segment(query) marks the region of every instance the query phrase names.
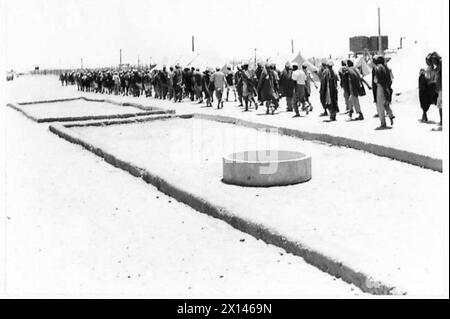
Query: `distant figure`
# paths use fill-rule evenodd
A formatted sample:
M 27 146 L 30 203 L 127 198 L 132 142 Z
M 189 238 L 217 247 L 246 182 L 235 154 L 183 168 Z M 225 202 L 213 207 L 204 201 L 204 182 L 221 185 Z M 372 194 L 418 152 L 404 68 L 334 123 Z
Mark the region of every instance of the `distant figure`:
M 195 95 L 195 99 L 197 100 L 199 104 L 203 103 L 202 84 L 202 80 L 203 76 L 199 68 L 197 68 L 194 73 L 193 78 Z
M 263 62 L 258 62 L 257 65 L 255 72 L 256 82 L 255 80 L 257 86 L 257 82 L 258 84 L 261 78 L 261 75 L 263 71 L 264 67 L 262 63 Z M 258 104 L 262 106 L 264 102 L 261 99 L 261 95 L 260 97 L 259 92 L 257 92 L 258 94 L 257 98 L 260 104 Z
M 243 105 L 243 76 L 242 74 L 243 72 L 240 65 L 237 66 L 237 71 L 234 75 L 234 81 L 236 88 L 237 93 L 239 102 L 239 106 L 242 107 Z
M 385 60 L 383 56 L 376 55 L 373 59 L 375 65 L 372 70 L 372 74 L 373 82 L 377 86 L 373 88 L 377 92 L 375 93 L 378 116 L 380 120 L 381 124 L 377 129 L 384 129 L 387 127 L 385 119 L 385 112 L 388 115 L 392 126 L 395 116 L 394 116 L 390 106 L 392 98 L 392 82 L 391 73 L 385 64 Z
M 64 86 L 65 78 L 65 74 L 63 73 L 61 73 L 59 79 L 61 81 L 61 85 Z
M 422 109 L 422 115 L 421 122 L 425 123 L 428 122 L 427 112 L 432 104 L 437 104 L 438 94 L 436 88 L 436 82 L 433 78 L 433 65 L 431 61 L 431 54 L 428 54 L 425 60 L 427 67 L 426 69 L 421 69 L 419 73 L 419 97 L 420 105 Z
M 118 95 L 119 94 L 120 86 L 120 82 L 121 84 L 120 78 L 117 72 L 114 72 L 114 74 L 112 78 L 114 85 L 114 95 Z
M 174 74 L 174 67 L 170 65 L 169 70 L 167 73 L 168 78 L 167 79 L 168 91 L 167 96 L 168 100 L 170 100 L 175 97 L 173 82 Z
M 336 121 L 336 115 L 339 110 L 338 105 L 338 96 L 337 85 L 338 77 L 335 73 L 333 69 L 333 61 L 329 60 L 322 72 L 321 91 L 321 98 L 323 98 L 323 102 L 325 106 L 325 115 L 328 109 L 330 117 L 330 121 Z
M 273 67 L 270 66 L 267 62 L 264 68 L 261 73 L 257 89 L 258 95 L 261 101 L 266 103 L 266 114 L 271 114 L 273 115 L 275 111 L 278 107 L 278 77 Z
M 223 103 L 222 98 L 224 90 L 226 83 L 226 79 L 224 73 L 220 70 L 219 66 L 218 68 L 217 66 L 216 71 L 212 76 L 211 80 L 214 84 L 214 89 L 217 100 L 217 107 L 218 109 L 223 108 Z
M 349 82 L 349 76 L 347 64 L 347 61 L 341 61 L 341 67 L 338 72 L 339 77 L 340 81 L 340 85 L 343 91 L 343 95 L 345 104 L 346 106 L 346 110 L 345 114 L 349 114 L 350 112 L 349 99 L 350 95 Z
M 439 128 L 441 131 L 442 127 L 442 59 L 440 55 L 436 52 L 432 52 L 434 53 L 431 53 L 431 59 L 430 57 L 433 67 L 434 79 L 436 83 L 436 84 L 435 88 L 438 95 L 437 100 L 437 106 L 439 110 L 440 121 L 439 122 Z
M 279 84 L 280 90 L 280 98 L 285 97 L 286 99 L 287 109 L 288 113 L 293 111 L 293 103 L 294 89 L 295 83 L 292 79 L 292 72 L 293 74 L 292 68 L 290 62 L 285 63 L 285 67 L 281 73 Z
M 227 89 L 226 98 L 227 103 L 229 99 L 229 94 L 230 90 L 233 92 L 234 96 L 234 102 L 238 102 L 237 101 L 236 89 L 234 79 L 235 78 L 234 73 L 229 65 L 228 67 L 227 65 L 226 80 L 226 85 Z
M 327 84 L 326 86 L 324 74 L 327 69 L 327 63 L 323 62 L 318 72 L 316 72 L 317 76 L 319 77 L 320 83 L 320 90 L 319 88 L 320 95 L 320 99 L 324 112 L 319 115 L 321 116 L 328 116 L 327 108 L 326 103 L 326 95 L 327 89 L 326 91 Z
M 173 75 L 173 85 L 174 93 L 175 97 L 174 102 L 180 102 L 182 101 L 182 97 L 183 91 L 182 93 L 183 76 L 180 64 L 177 64 Z
M 248 63 L 244 63 L 243 65 L 242 63 L 242 93 L 244 101 L 245 107 L 245 111 L 246 111 L 250 110 L 248 109 L 252 101 L 255 105 L 255 109 L 258 109 L 258 105 L 256 101 L 255 100 L 255 85 L 254 76 L 256 79 L 256 76 L 247 68 L 249 67 Z
M 361 109 L 359 100 L 359 96 L 363 96 L 366 94 L 364 88 L 363 83 L 367 85 L 370 90 L 371 88 L 367 82 L 363 78 L 358 69 L 354 66 L 353 61 L 349 60 L 347 62 L 347 68 L 348 76 L 345 78 L 348 82 L 349 96 L 348 101 L 349 113 L 349 117 L 352 118 L 352 115 L 355 110 L 358 116 L 355 120 L 363 120 L 364 118 Z
M 212 107 L 211 100 L 211 94 L 210 87 L 211 77 L 210 70 L 208 69 L 206 69 L 203 74 L 202 81 L 202 88 L 203 92 L 206 102 L 206 107 Z
M 305 88 L 305 96 L 304 100 L 305 104 L 305 108 L 307 108 L 307 113 L 308 111 L 312 112 L 313 110 L 313 108 L 311 102 L 310 103 L 309 98 L 311 94 L 311 82 L 313 83 L 316 89 L 317 89 L 317 86 L 312 76 L 311 72 L 308 71 L 306 63 L 303 63 L 302 68 L 303 72 L 304 72 L 306 77 Z
M 304 110 L 305 98 L 306 76 L 307 75 L 303 72 L 304 71 L 299 69 L 298 64 L 294 62 L 292 65 L 293 70 L 292 75 L 292 79 L 294 82 L 294 98 L 293 105 L 295 113 L 294 117 L 300 117 L 299 109 L 299 105 L 301 105 L 301 109 Z

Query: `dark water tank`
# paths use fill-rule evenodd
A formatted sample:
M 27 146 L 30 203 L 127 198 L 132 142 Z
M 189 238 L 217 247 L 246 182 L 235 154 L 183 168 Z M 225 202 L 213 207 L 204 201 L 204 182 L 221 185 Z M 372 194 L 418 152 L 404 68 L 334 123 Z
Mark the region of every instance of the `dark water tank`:
M 372 51 L 377 51 L 379 50 L 378 45 L 378 36 L 371 36 L 369 40 L 369 50 Z M 383 51 L 388 49 L 388 36 L 381 36 L 382 44 L 381 50 L 383 50 Z
M 365 49 L 369 49 L 369 37 L 365 36 L 354 36 L 356 37 L 351 37 L 349 40 L 350 51 L 355 52 L 361 52 L 365 50 Z

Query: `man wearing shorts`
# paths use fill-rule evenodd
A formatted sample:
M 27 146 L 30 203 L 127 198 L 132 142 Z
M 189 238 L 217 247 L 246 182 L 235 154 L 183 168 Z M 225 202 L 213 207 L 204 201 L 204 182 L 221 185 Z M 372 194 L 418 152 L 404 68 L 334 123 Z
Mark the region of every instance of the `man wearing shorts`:
M 302 106 L 302 110 L 304 107 L 305 97 L 306 75 L 303 71 L 304 70 L 299 70 L 298 65 L 297 63 L 293 63 L 292 66 L 293 67 L 292 80 L 293 80 L 295 85 L 294 94 L 294 102 L 293 104 L 295 113 L 294 117 L 300 117 L 299 110 L 299 104 L 303 105 Z
M 227 88 L 226 100 L 228 103 L 229 97 L 229 93 L 230 89 L 231 89 L 234 95 L 234 102 L 237 102 L 236 89 L 235 90 L 234 77 L 234 72 L 232 71 L 230 66 L 227 66 L 226 80 Z

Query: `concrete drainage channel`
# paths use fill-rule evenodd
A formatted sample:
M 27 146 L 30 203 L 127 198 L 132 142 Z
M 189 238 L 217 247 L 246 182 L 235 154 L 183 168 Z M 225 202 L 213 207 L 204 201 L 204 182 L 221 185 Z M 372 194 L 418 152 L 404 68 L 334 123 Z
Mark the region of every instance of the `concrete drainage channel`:
M 71 98 L 35 101 L 18 103 L 9 103 L 6 105 L 21 113 L 28 118 L 38 123 L 55 122 L 68 122 L 81 121 L 96 120 L 119 119 L 133 118 L 137 116 L 145 116 L 161 114 L 174 114 L 175 110 L 164 110 L 160 108 L 148 106 L 145 106 L 139 103 L 117 102 L 111 99 L 92 99 L 84 97 L 77 97 L 75 98 Z M 130 107 L 140 110 L 137 112 L 132 112 L 119 114 L 99 115 L 66 116 L 44 117 L 38 117 L 34 116 L 25 110 L 24 106 L 39 104 L 55 103 L 75 101 L 80 100 L 88 102 L 99 103 L 107 103 L 118 106 L 125 107 Z
M 325 255 L 318 251 L 299 242 L 286 237 L 270 228 L 239 216 L 233 215 L 228 209 L 216 205 L 207 199 L 193 194 L 187 190 L 183 189 L 159 176 L 143 168 L 121 159 L 99 147 L 87 142 L 78 134 L 69 128 L 74 127 L 98 126 L 124 124 L 138 122 L 161 120 L 169 120 L 173 118 L 190 118 L 194 117 L 205 118 L 195 114 L 181 116 L 171 115 L 140 117 L 123 120 L 116 120 L 84 122 L 49 125 L 50 131 L 62 138 L 70 142 L 81 146 L 100 157 L 110 164 L 127 172 L 134 176 L 142 179 L 146 182 L 154 186 L 160 191 L 204 214 L 223 220 L 236 229 L 246 233 L 269 244 L 277 246 L 283 249 L 287 252 L 303 258 L 306 262 L 335 277 L 340 278 L 346 282 L 355 285 L 365 292 L 377 295 L 402 294 L 396 288 L 373 278 L 368 274 L 356 270 L 340 261 Z
M 322 142 L 336 146 L 343 146 L 370 153 L 379 156 L 385 157 L 435 171 L 442 172 L 443 170 L 443 163 L 441 159 L 432 158 L 432 157 L 424 155 L 371 143 L 368 143 L 344 137 L 334 136 L 328 134 L 314 133 L 292 129 L 253 122 L 227 116 L 217 115 L 212 115 L 196 113 L 194 117 L 202 119 L 236 125 L 256 129 L 277 130 L 278 134 L 299 138 L 305 140 Z

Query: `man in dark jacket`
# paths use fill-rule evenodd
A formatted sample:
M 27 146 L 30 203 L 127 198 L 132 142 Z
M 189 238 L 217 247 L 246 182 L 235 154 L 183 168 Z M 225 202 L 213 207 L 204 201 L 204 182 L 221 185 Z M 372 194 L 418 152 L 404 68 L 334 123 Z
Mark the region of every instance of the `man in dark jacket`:
M 439 110 L 440 120 L 438 130 L 442 130 L 442 59 L 440 55 L 436 52 L 432 52 L 430 58 L 433 68 L 434 79 L 436 84 L 435 89 L 436 87 L 436 92 L 438 96 L 437 99 L 436 104 Z
M 262 102 L 266 102 L 266 114 L 270 114 L 270 108 L 272 116 L 278 107 L 278 77 L 275 71 L 271 68 L 269 64 L 267 63 L 261 74 L 258 84 L 257 91 L 260 98 Z
M 264 69 L 264 67 L 262 63 L 260 62 L 259 63 L 258 61 L 257 66 L 255 71 L 256 81 L 258 84 L 261 78 L 261 75 Z M 261 106 L 262 104 L 263 106 L 263 102 L 261 98 L 258 93 L 258 95 L 257 98 Z
M 372 82 L 376 84 L 376 101 L 378 116 L 380 118 L 381 126 L 377 129 L 382 129 L 386 128 L 385 114 L 387 113 L 390 119 L 391 125 L 393 125 L 393 120 L 395 117 L 390 107 L 390 105 L 392 98 L 392 80 L 391 76 L 390 71 L 385 64 L 385 60 L 383 56 L 375 56 L 373 59 L 375 65 L 372 71 Z
M 324 112 L 319 116 L 328 116 L 327 108 L 326 103 L 326 84 L 324 74 L 326 72 L 327 68 L 327 63 L 323 62 L 318 72 L 316 73 L 319 78 L 320 82 L 320 90 L 319 88 L 320 95 L 320 99 Z
M 226 77 L 226 89 L 227 87 L 226 99 L 227 103 L 229 99 L 229 92 L 230 90 L 233 92 L 234 96 L 234 102 L 237 102 L 236 89 L 234 80 L 235 78 L 234 73 L 231 68 L 231 66 L 227 66 Z
M 246 111 L 250 110 L 248 109 L 252 102 L 254 103 L 256 111 L 258 109 L 258 105 L 254 98 L 256 89 L 255 90 L 256 75 L 252 72 L 250 71 L 248 67 L 249 67 L 248 63 L 243 63 L 241 72 L 242 78 L 242 94 L 245 106 L 245 111 Z
M 173 85 L 175 97 L 174 102 L 181 102 L 182 100 L 182 92 L 183 76 L 181 68 L 182 67 L 178 64 L 177 64 L 174 72 L 173 79 Z
M 202 84 L 202 80 L 203 76 L 199 69 L 200 68 L 197 68 L 194 73 L 193 78 L 194 83 L 195 97 L 199 104 L 203 103 Z
M 347 61 L 341 61 L 341 67 L 338 72 L 339 77 L 340 81 L 340 85 L 343 91 L 343 95 L 346 107 L 346 111 L 345 114 L 346 114 L 350 113 L 349 100 L 350 93 L 349 90 L 348 74 Z
M 292 79 L 292 72 L 291 63 L 287 62 L 283 71 L 281 72 L 279 84 L 280 90 L 280 98 L 282 97 L 286 97 L 287 111 L 292 113 L 293 109 L 293 105 L 294 85 L 295 85 L 293 80 Z
M 367 85 L 370 90 L 371 88 L 363 78 L 358 69 L 356 68 L 351 60 L 347 60 L 347 76 L 343 79 L 347 80 L 347 83 L 344 83 L 344 86 L 348 87 L 349 97 L 348 96 L 349 117 L 351 118 L 354 111 L 359 115 L 355 120 L 362 120 L 364 119 L 362 111 L 360 106 L 359 97 L 365 94 L 363 83 Z
M 330 116 L 330 121 L 336 121 L 336 114 L 338 111 L 338 96 L 337 85 L 338 77 L 335 73 L 333 69 L 333 62 L 329 61 L 326 66 L 323 70 L 322 75 L 321 86 L 320 91 L 321 89 L 321 97 L 323 97 L 323 103 L 325 104 L 325 108 L 329 110 Z
M 237 71 L 234 76 L 234 84 L 235 82 L 236 90 L 238 95 L 238 99 L 240 103 L 239 105 L 240 107 L 243 106 L 243 72 L 240 66 L 237 66 Z
M 421 69 L 419 75 L 419 99 L 423 114 L 421 120 L 423 122 L 428 122 L 427 113 L 429 109 L 431 104 L 437 104 L 438 95 L 436 91 L 436 83 L 431 80 L 431 71 L 432 69 L 431 56 L 432 55 L 428 54 L 425 60 L 427 65 L 427 70 Z
M 211 99 L 212 93 L 210 90 L 211 78 L 211 74 L 209 69 L 208 69 L 204 71 L 202 78 L 202 90 L 206 100 L 206 106 L 208 107 L 212 107 Z

